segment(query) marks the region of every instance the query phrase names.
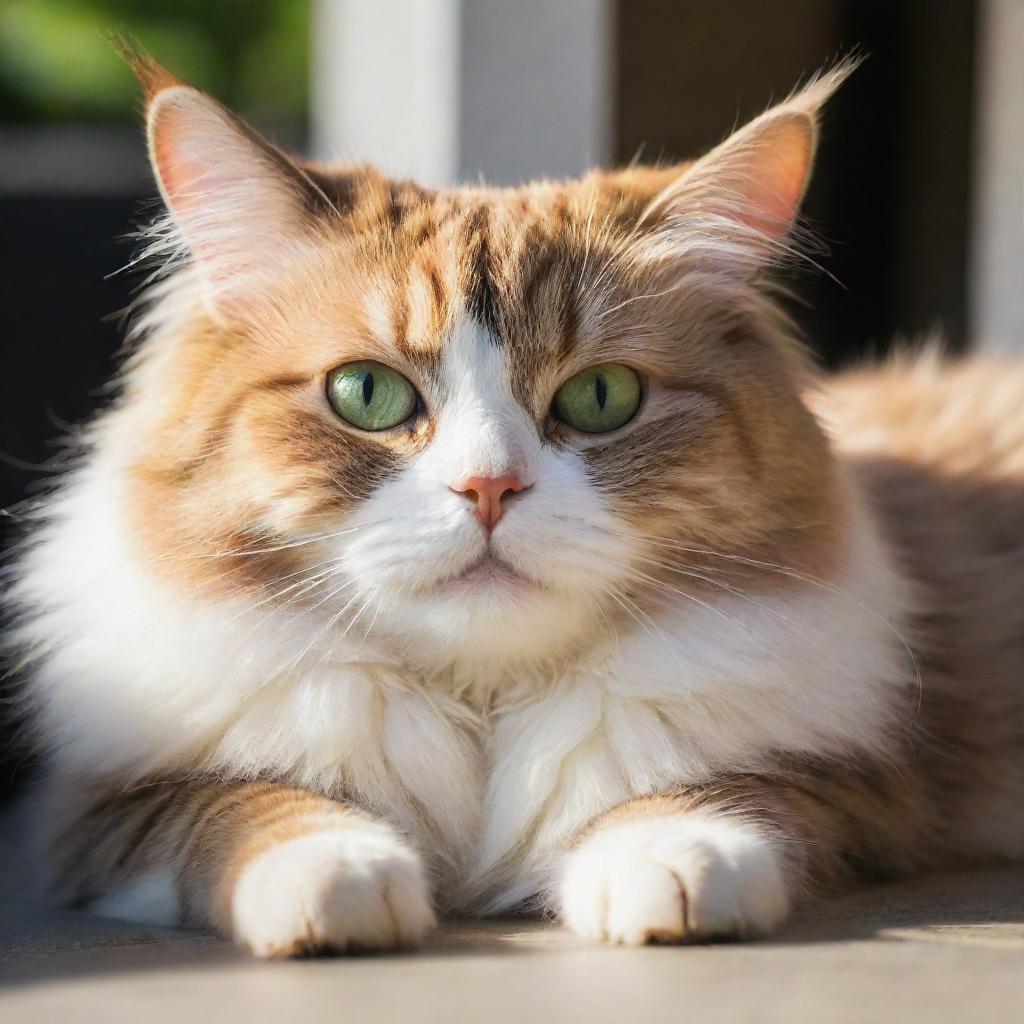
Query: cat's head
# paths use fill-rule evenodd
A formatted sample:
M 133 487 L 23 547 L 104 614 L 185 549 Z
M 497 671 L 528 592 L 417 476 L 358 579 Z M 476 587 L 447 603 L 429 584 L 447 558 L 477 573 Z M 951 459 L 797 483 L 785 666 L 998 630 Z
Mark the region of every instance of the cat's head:
M 818 567 L 828 559 L 832 498 L 827 447 L 799 398 L 801 359 L 765 282 L 766 270 L 792 253 L 793 226 L 815 151 L 817 111 L 844 73 L 830 72 L 743 128 L 705 156 L 684 166 L 591 174 L 576 181 L 434 191 L 362 167 L 328 168 L 293 162 L 211 98 L 142 61 L 152 162 L 168 212 L 153 245 L 173 265 L 142 320 L 143 343 L 127 370 L 120 431 L 130 430 L 130 490 L 134 527 L 157 568 L 193 600 L 260 602 L 314 620 L 325 645 L 343 634 L 386 638 L 429 666 L 456 659 L 495 663 L 558 658 L 603 630 L 640 627 L 664 605 L 711 601 L 756 573 L 752 561 Z

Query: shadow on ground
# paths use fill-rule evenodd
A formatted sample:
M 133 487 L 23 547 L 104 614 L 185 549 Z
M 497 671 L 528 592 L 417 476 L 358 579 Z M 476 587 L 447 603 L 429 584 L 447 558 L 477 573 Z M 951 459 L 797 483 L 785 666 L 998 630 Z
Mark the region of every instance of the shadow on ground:
M 742 948 L 744 956 L 775 958 L 793 955 L 793 947 L 840 946 L 863 942 L 944 943 L 1015 951 L 1024 965 L 1024 866 L 996 870 L 940 874 L 834 897 L 798 913 L 780 934 L 763 942 L 640 952 L 649 955 L 684 957 L 698 950 L 727 957 Z M 227 943 L 200 932 L 135 925 L 68 910 L 41 910 L 15 897 L 6 902 L 0 923 L 0 985 L 53 983 L 78 977 L 93 978 L 135 971 L 215 971 L 230 967 L 232 973 L 280 969 L 260 964 Z M 458 958 L 495 958 L 561 955 L 602 952 L 614 956 L 637 955 L 625 950 L 596 950 L 573 939 L 551 924 L 527 919 L 506 919 L 498 921 L 453 921 L 445 923 L 422 950 L 414 953 L 327 958 L 319 964 L 360 965 L 372 973 L 387 964 L 419 965 Z M 292 964 L 317 970 L 314 960 Z

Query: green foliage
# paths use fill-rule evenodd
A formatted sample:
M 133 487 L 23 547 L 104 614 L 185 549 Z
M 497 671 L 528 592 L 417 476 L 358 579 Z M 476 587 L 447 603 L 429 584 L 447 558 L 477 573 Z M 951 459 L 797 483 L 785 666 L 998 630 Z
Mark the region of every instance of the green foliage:
M 307 102 L 309 11 L 308 0 L 0 0 L 0 121 L 129 121 L 136 115 L 138 91 L 130 73 L 108 39 L 110 32 L 128 32 L 150 53 L 184 79 L 211 92 L 238 109 L 261 120 L 294 122 L 304 120 Z

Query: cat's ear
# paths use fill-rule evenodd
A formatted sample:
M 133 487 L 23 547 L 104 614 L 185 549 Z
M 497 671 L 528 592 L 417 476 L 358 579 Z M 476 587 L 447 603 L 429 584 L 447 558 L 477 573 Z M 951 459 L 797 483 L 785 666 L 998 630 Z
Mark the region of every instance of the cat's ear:
M 153 171 L 180 242 L 188 249 L 205 294 L 215 306 L 223 307 L 248 294 L 286 266 L 291 241 L 301 238 L 310 214 L 324 198 L 302 170 L 234 114 L 211 97 L 182 82 L 146 56 L 132 50 L 129 59 L 144 91 L 149 152 Z
M 739 267 L 759 264 L 786 250 L 809 179 L 817 144 L 819 115 L 822 106 L 854 68 L 856 61 L 847 61 L 814 78 L 808 85 L 744 126 L 711 151 L 690 165 L 652 200 L 642 216 L 642 223 L 657 225 L 661 243 L 671 245 L 674 238 L 683 249 L 699 247 L 713 253 L 716 242 L 723 261 L 733 260 Z

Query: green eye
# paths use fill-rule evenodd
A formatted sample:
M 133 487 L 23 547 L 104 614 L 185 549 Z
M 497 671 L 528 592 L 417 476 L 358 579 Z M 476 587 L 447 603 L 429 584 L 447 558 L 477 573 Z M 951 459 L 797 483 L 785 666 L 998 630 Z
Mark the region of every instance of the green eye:
M 624 425 L 632 419 L 640 405 L 641 391 L 639 378 L 631 368 L 617 364 L 600 364 L 584 370 L 562 385 L 554 398 L 553 411 L 557 418 L 577 430 L 588 433 L 608 432 Z
M 408 420 L 416 410 L 417 400 L 416 392 L 408 380 L 392 368 L 374 361 L 361 361 L 343 365 L 330 373 L 327 382 L 328 400 L 337 414 L 351 425 L 367 431 L 379 431 L 394 427 Z

